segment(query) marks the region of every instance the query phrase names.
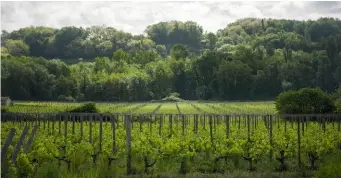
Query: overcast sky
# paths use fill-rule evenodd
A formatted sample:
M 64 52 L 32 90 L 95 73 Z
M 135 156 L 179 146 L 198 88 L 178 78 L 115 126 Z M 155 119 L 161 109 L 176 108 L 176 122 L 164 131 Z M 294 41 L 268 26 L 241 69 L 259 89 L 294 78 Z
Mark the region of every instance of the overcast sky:
M 290 2 L 286 1 L 280 2 L 190 2 L 183 2 L 1 2 L 1 29 L 10 31 L 29 26 L 46 26 L 58 28 L 65 26 L 81 26 L 86 27 L 94 25 L 102 25 L 111 26 L 121 30 L 135 34 L 141 34 L 147 26 L 162 21 L 178 20 L 183 21 L 191 20 L 199 23 L 206 31 L 215 32 L 219 29 L 226 27 L 226 25 L 240 18 L 248 17 L 298 19 L 298 20 L 315 19 L 322 17 L 333 17 L 341 19 L 341 2 L 312 2 Z

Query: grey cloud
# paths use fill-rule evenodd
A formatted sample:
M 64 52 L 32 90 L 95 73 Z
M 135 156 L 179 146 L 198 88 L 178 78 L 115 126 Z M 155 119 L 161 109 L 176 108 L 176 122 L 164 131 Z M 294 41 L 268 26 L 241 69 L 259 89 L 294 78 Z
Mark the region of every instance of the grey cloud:
M 318 1 L 314 2 L 310 2 L 308 3 L 310 8 L 314 8 L 315 11 L 320 12 L 328 12 L 336 7 L 336 8 L 340 8 L 341 6 L 341 2 L 335 1 L 323 1 L 319 2 Z
M 64 26 L 81 26 L 85 27 L 95 25 L 102 25 L 111 26 L 135 34 L 141 34 L 148 25 L 162 21 L 178 20 L 185 21 L 190 20 L 198 22 L 205 30 L 213 32 L 240 18 L 250 17 L 269 18 L 280 18 L 304 20 L 309 19 L 316 19 L 323 16 L 341 18 L 341 2 L 279 2 L 182 2 L 138 2 L 133 2 L 1 2 L 1 21 L 2 29 L 10 31 L 29 26 L 48 26 L 56 28 L 60 28 Z

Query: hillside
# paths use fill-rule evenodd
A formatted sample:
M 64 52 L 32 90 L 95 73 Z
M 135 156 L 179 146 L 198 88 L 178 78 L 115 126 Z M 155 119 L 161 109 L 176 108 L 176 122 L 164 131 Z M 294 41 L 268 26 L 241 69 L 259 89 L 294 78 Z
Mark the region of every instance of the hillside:
M 19 100 L 64 100 L 71 97 L 78 100 L 124 101 L 131 100 L 157 100 L 165 97 L 173 92 L 178 92 L 183 99 L 218 99 L 222 100 L 265 99 L 272 99 L 283 91 L 308 87 L 319 87 L 326 91 L 331 92 L 337 88 L 341 82 L 341 20 L 331 18 L 321 18 L 315 21 L 304 21 L 246 18 L 227 25 L 224 29 L 219 30 L 215 33 L 205 33 L 203 27 L 193 21 L 183 22 L 174 21 L 168 22 L 161 22 L 147 27 L 144 35 L 133 35 L 116 29 L 112 27 L 96 26 L 88 28 L 66 27 L 55 29 L 47 27 L 29 27 L 10 32 L 3 31 L 1 37 L 1 69 L 2 95 Z M 79 58 L 83 58 L 85 62 L 79 62 Z

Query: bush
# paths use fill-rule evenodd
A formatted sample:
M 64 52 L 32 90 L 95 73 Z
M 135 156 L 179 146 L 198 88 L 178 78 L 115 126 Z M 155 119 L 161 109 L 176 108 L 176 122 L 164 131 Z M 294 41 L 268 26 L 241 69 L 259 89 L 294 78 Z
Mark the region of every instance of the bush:
M 336 111 L 335 105 L 331 97 L 318 88 L 304 88 L 297 91 L 289 91 L 281 93 L 276 99 L 275 103 L 277 111 L 282 114 L 317 114 L 332 113 Z
M 8 108 L 7 107 L 3 107 L 2 105 L 1 109 L 1 113 L 5 113 L 8 112 Z
M 339 151 L 332 155 L 327 157 L 326 158 L 319 170 L 316 173 L 316 178 L 340 178 L 341 176 L 341 152 L 339 149 Z
M 92 103 L 87 103 L 75 108 L 68 111 L 68 112 L 77 113 L 99 113 L 99 111 L 96 107 L 96 104 L 91 102 Z
M 170 102 L 180 102 L 185 101 L 183 99 L 173 96 L 169 96 L 162 99 L 162 101 L 163 101 L 167 102 L 165 101 Z
M 74 98 L 70 96 L 69 96 L 62 95 L 58 96 L 58 101 L 71 102 L 75 102 L 75 99 Z
M 176 92 L 174 92 L 169 95 L 171 98 L 171 96 L 175 97 L 180 98 L 180 94 Z
M 167 102 L 167 101 L 170 102 L 180 102 L 184 101 L 184 100 L 180 98 L 180 94 L 175 92 L 173 93 L 172 93 L 168 96 L 162 99 L 162 101 Z

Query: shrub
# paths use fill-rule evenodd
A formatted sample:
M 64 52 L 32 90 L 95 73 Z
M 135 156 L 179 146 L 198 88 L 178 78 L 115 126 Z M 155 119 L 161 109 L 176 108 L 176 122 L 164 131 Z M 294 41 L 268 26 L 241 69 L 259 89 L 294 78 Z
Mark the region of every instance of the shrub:
M 339 149 L 339 151 L 332 155 L 327 157 L 326 158 L 319 170 L 316 173 L 316 178 L 340 178 L 341 176 L 341 152 Z
M 1 109 L 1 113 L 5 113 L 8 112 L 8 108 L 7 107 L 3 107 L 2 105 Z
M 185 101 L 183 99 L 173 96 L 170 96 L 163 98 L 162 101 L 173 102 L 180 102 Z
M 176 92 L 174 92 L 169 95 L 171 98 L 171 96 L 175 97 L 180 98 L 180 94 Z
M 276 99 L 275 103 L 277 111 L 282 114 L 317 114 L 332 113 L 336 111 L 335 105 L 331 97 L 318 88 L 304 88 L 297 91 L 289 91 L 281 93 Z
M 68 112 L 77 113 L 99 113 L 99 111 L 96 106 L 96 104 L 91 102 L 92 103 L 87 103 L 75 108 L 68 111 Z
M 173 93 L 172 93 L 168 96 L 162 99 L 162 101 L 178 102 L 184 101 L 184 100 L 180 98 L 180 94 L 175 92 Z
M 61 95 L 59 96 L 58 97 L 59 102 L 60 101 L 71 102 L 75 102 L 75 99 L 74 98 L 70 96 Z

